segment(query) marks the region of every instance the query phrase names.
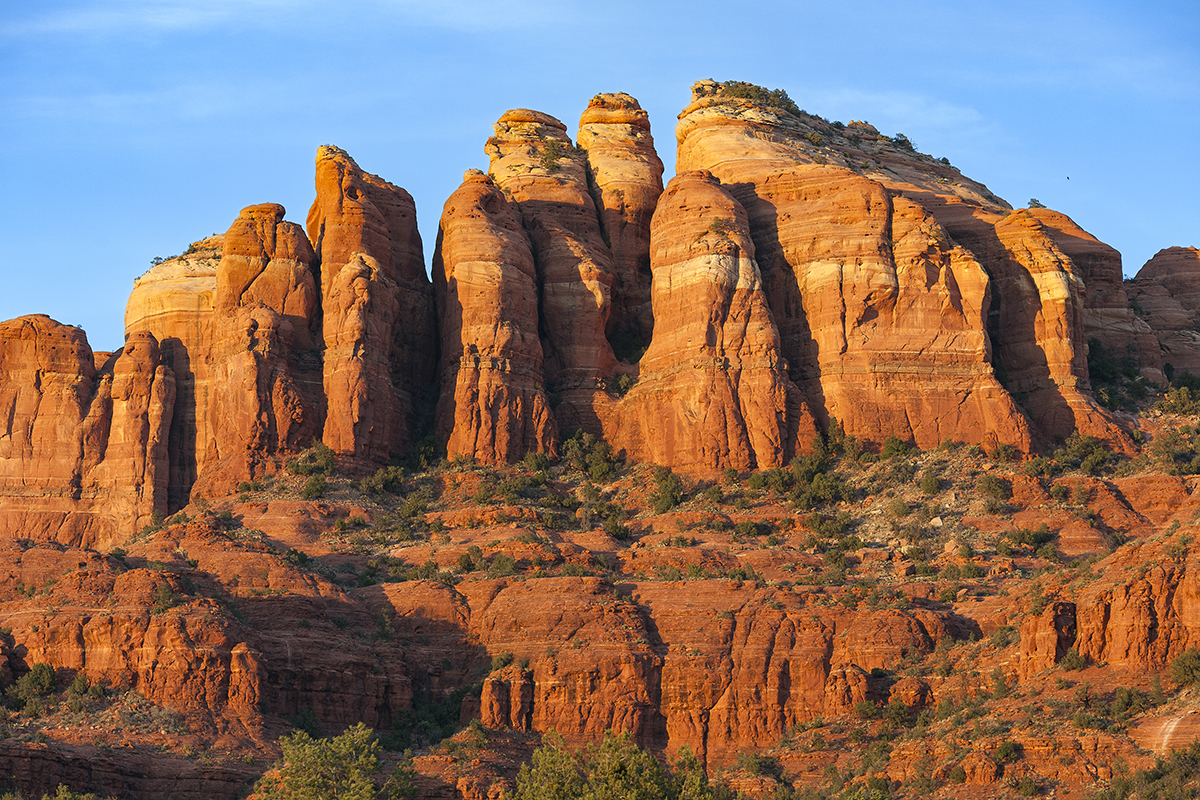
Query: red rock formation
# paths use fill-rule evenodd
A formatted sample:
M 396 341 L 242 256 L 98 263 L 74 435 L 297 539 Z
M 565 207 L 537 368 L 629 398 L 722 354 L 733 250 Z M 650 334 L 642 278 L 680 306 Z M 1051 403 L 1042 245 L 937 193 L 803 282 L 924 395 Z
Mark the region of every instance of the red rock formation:
M 0 324 L 0 418 L 5 421 L 0 433 L 0 514 L 9 535 L 90 545 L 105 544 L 136 531 L 155 512 L 166 512 L 167 438 L 174 398 L 174 375 L 161 365 L 157 343 L 148 332 L 128 335 L 126 349 L 112 356 L 98 374 L 84 332 L 39 315 L 24 317 Z
M 967 213 L 946 211 L 947 228 L 956 239 L 978 254 L 996 283 L 997 300 L 993 304 L 989 326 L 996 343 L 997 362 L 1003 370 L 1005 388 L 1023 398 L 1022 403 L 1045 437 L 1065 437 L 1075 430 L 1107 441 L 1126 452 L 1133 452 L 1133 444 L 1107 412 L 1094 402 L 1088 377 L 1083 317 L 1084 297 L 1080 272 L 1055 243 L 1051 230 L 1033 213 L 1024 209 L 1002 217 L 979 208 Z
M 327 410 L 323 439 L 333 450 L 379 464 L 403 452 L 410 439 L 414 412 L 414 394 L 432 381 L 436 358 L 433 292 L 426 276 L 412 198 L 406 191 L 360 169 L 350 156 L 336 147 L 322 146 L 316 158 L 316 198 L 308 216 L 308 233 L 321 264 L 324 356 L 324 382 Z
M 1064 214 L 1048 209 L 1030 209 L 1029 213 L 1039 220 L 1058 248 L 1069 257 L 1079 273 L 1084 285 L 1084 305 L 1083 314 L 1084 336 L 1087 341 L 1097 340 L 1117 358 L 1129 354 L 1136 356 L 1144 374 L 1150 381 L 1165 383 L 1157 341 L 1148 324 L 1131 310 L 1124 282 L 1120 253 L 1083 230 Z
M 275 203 L 245 208 L 225 236 L 223 254 L 218 270 L 208 374 L 221 391 L 213 394 L 208 403 L 208 440 L 202 443 L 201 472 L 193 490 L 200 495 L 215 496 L 231 493 L 238 483 L 260 477 L 279 454 L 306 448 L 318 434 L 317 398 L 305 397 L 291 368 L 296 350 L 312 350 L 317 296 L 310 266 L 314 256 L 300 226 L 282 220 L 286 210 Z
M 305 350 L 313 350 L 314 342 L 311 330 L 318 305 L 317 291 L 311 268 L 315 255 L 301 226 L 283 220 L 285 209 L 279 204 L 263 204 L 244 208 L 223 238 L 222 258 L 217 273 L 215 308 L 219 316 L 227 315 L 235 308 L 262 305 L 275 311 L 292 326 L 295 347 Z
M 816 425 L 786 373 L 777 332 L 766 302 L 743 207 L 707 172 L 690 172 L 672 179 L 658 206 L 652 227 L 653 307 L 657 331 L 639 366 L 640 382 L 621 402 L 619 421 L 606 433 L 610 441 L 636 458 L 689 471 L 710 471 L 732 466 L 741 470 L 783 465 L 795 453 L 798 439 L 807 445 L 817 433 Z
M 584 163 L 565 133 L 565 125 L 549 115 L 523 109 L 506 112 L 495 125 L 495 134 L 485 148 L 491 159 L 490 173 L 506 194 L 516 201 L 532 244 L 540 292 L 545 372 L 550 390 L 562 398 L 555 412 L 561 429 L 581 427 L 597 434 L 612 398 L 604 392 L 603 383 L 615 371 L 616 359 L 605 333 L 608 328 L 614 279 L 611 254 L 603 239 L 595 203 L 589 191 Z
M 951 623 L 943 613 L 887 611 L 879 615 L 802 606 L 793 595 L 737 582 L 707 581 L 696 583 L 638 582 L 632 588 L 632 600 L 615 597 L 611 585 L 597 578 L 552 578 L 514 583 L 483 581 L 438 588 L 435 597 L 423 583 L 389 584 L 386 597 L 400 619 L 430 620 L 426 634 L 448 636 L 453 629 L 497 655 L 506 652 L 528 660 L 528 667 L 511 666 L 488 677 L 484 685 L 482 712 L 484 725 L 559 732 L 573 748 L 599 739 L 606 729 L 630 733 L 645 746 L 671 751 L 687 744 L 711 765 L 732 763 L 741 749 L 773 745 L 790 726 L 822 715 L 848 712 L 871 691 L 867 669 L 900 660 L 907 653 L 929 653 Z M 918 686 L 903 696 L 920 694 Z
M 1163 539 L 1131 543 L 1096 565 L 1103 578 L 1083 588 L 1074 601 L 1053 602 L 1042 615 L 1022 625 L 1022 673 L 1028 676 L 1053 665 L 1073 645 L 1081 657 L 1114 669 L 1143 672 L 1164 670 L 1183 650 L 1200 645 L 1200 579 L 1190 567 L 1193 559 L 1189 536 L 1181 534 Z
M 262 742 L 264 708 L 288 717 L 310 707 L 320 721 L 343 726 L 362 720 L 375 728 L 388 725 L 394 712 L 411 706 L 411 691 L 400 647 L 384 642 L 386 667 L 378 666 L 374 649 L 357 642 L 328 620 L 336 614 L 347 625 L 371 627 L 373 620 L 367 609 L 333 585 L 295 568 L 264 545 L 239 545 L 222 534 L 210 516 L 159 533 L 145 543 L 130 544 L 129 569 L 93 552 L 0 540 L 0 609 L 27 666 L 38 663 L 86 672 L 91 680 L 136 690 L 152 702 L 172 708 L 222 737 L 227 744 Z M 225 602 L 201 595 L 197 587 L 216 583 Z M 40 587 L 41 593 L 27 600 L 23 587 Z
M 991 348 L 985 325 L 990 290 L 988 277 L 971 254 L 951 243 L 939 224 L 919 206 L 896 195 L 877 180 L 854 174 L 862 166 L 839 149 L 813 147 L 824 139 L 797 117 L 747 101 L 705 95 L 712 87 L 703 83 L 694 88 L 697 99 L 680 115 L 678 169 L 711 169 L 745 206 L 772 312 L 779 327 L 790 373 L 821 415 L 841 419 L 848 433 L 879 440 L 895 434 L 927 447 L 946 439 L 977 442 L 998 441 L 1029 449 L 1029 430 L 1023 416 L 991 373 Z
M 53 796 L 61 784 L 77 792 L 91 792 L 103 797 L 118 797 L 130 800 L 154 800 L 167 796 L 181 800 L 236 800 L 244 796 L 245 787 L 256 779 L 261 769 L 231 761 L 220 765 L 204 764 L 188 759 L 146 755 L 125 750 L 109 750 L 87 745 L 79 746 L 26 742 L 11 737 L 0 741 L 0 772 L 29 796 Z
M 192 487 L 203 465 L 197 460 L 203 457 L 204 445 L 209 439 L 209 362 L 212 346 L 212 310 L 216 287 L 216 275 L 223 245 L 223 235 L 215 235 L 192 244 L 184 254 L 157 264 L 135 281 L 125 311 L 125 332 L 149 331 L 158 340 L 163 363 L 175 374 L 176 397 L 168 440 L 169 474 L 167 494 L 168 506 L 173 511 L 187 505 Z
M 650 340 L 655 325 L 651 303 L 650 230 L 652 217 L 662 191 L 663 164 L 655 152 L 648 116 L 635 99 L 624 93 L 595 95 L 581 116 L 578 137 L 579 146 L 585 151 L 592 181 L 592 194 L 600 214 L 601 230 L 611 249 L 614 277 L 608 335 L 621 355 L 630 358 Z
M 518 210 L 485 174 L 469 171 L 462 186 L 446 201 L 433 266 L 442 336 L 441 394 L 437 411 L 439 439 L 447 442 L 448 457 L 464 455 L 485 463 L 513 462 L 530 452 L 555 452 L 557 431 L 545 393 L 534 264 Z
M 1173 247 L 1162 250 L 1146 263 L 1138 273 L 1130 290 L 1130 302 L 1135 311 L 1141 314 L 1159 343 L 1161 362 L 1170 375 L 1186 373 L 1200 376 L 1200 333 L 1197 329 L 1197 310 L 1200 306 L 1200 249 L 1194 248 Z
M 1049 604 L 1041 614 L 1029 618 L 1021 626 L 1021 654 L 1020 669 L 1023 678 L 1028 678 L 1044 670 L 1050 669 L 1061 660 L 1075 643 L 1077 635 L 1076 604 L 1069 602 L 1054 602 Z

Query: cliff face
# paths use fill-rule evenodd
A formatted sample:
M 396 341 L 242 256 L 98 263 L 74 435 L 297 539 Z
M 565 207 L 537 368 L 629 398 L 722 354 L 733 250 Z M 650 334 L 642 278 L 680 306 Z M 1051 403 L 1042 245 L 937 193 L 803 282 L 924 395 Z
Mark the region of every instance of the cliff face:
M 278 453 L 296 452 L 308 446 L 319 431 L 316 398 L 304 396 L 290 364 L 298 365 L 298 377 L 312 384 L 316 370 L 300 368 L 295 353 L 313 349 L 312 330 L 317 321 L 317 291 L 311 268 L 315 256 L 300 226 L 283 221 L 284 208 L 274 203 L 245 208 L 224 237 L 224 248 L 218 269 L 212 328 L 213 342 L 208 365 L 210 380 L 223 389 L 212 394 L 208 407 L 208 439 L 204 443 L 201 473 L 193 490 L 199 495 L 213 496 L 231 493 L 239 482 L 260 478 Z
M 1164 371 L 1173 377 L 1185 372 L 1200 376 L 1200 333 L 1197 329 L 1197 311 L 1200 301 L 1200 251 L 1196 248 L 1172 247 L 1161 251 L 1143 266 L 1130 287 L 1131 303 L 1152 332 L 1160 349 L 1158 357 Z
M 168 442 L 169 465 L 168 503 L 173 509 L 187 505 L 193 485 L 200 473 L 209 435 L 209 363 L 213 344 L 212 329 L 217 270 L 223 247 L 224 235 L 215 235 L 192 244 L 187 253 L 157 264 L 135 281 L 125 310 L 125 334 L 148 330 L 158 340 L 163 363 L 175 374 L 176 396 Z
M 484 463 L 519 461 L 527 452 L 556 452 L 557 430 L 545 391 L 534 261 L 517 207 L 481 172 L 471 171 L 445 205 L 433 267 L 442 335 L 441 393 L 437 411 L 438 437 L 447 442 L 448 457 L 466 456 Z
M 611 399 L 605 392 L 604 381 L 614 373 L 617 361 L 606 335 L 610 318 L 614 277 L 612 256 L 602 234 L 595 203 L 589 190 L 584 160 L 571 143 L 561 122 L 542 113 L 519 109 L 502 115 L 485 150 L 491 159 L 490 172 L 499 187 L 515 202 L 530 240 L 537 273 L 547 386 L 561 399 L 555 411 L 561 429 L 580 428 L 599 432 L 598 417 L 603 417 Z
M 8 536 L 105 546 L 126 537 L 157 512 L 166 512 L 168 473 L 167 442 L 175 391 L 173 373 L 162 364 L 156 339 L 145 331 L 128 335 L 125 348 L 112 355 L 98 371 L 83 331 L 40 316 L 28 316 L 0 324 L 0 418 L 6 421 L 0 432 L 0 511 Z
M 730 466 L 743 470 L 783 465 L 796 452 L 799 441 L 808 446 L 818 429 L 786 372 L 778 335 L 766 301 L 744 208 L 707 172 L 683 173 L 671 181 L 658 205 L 651 228 L 652 308 L 657 323 L 654 337 L 639 364 L 639 382 L 620 404 L 620 424 L 614 425 L 608 438 L 643 460 L 676 466 L 687 471 L 710 471 Z
M 404 451 L 412 435 L 415 414 L 414 393 L 431 382 L 436 361 L 436 330 L 434 326 L 432 288 L 426 276 L 413 199 L 406 191 L 360 169 L 350 156 L 336 147 L 323 146 L 317 153 L 316 182 L 317 197 L 308 215 L 308 233 L 320 263 L 324 357 L 324 394 L 327 406 L 323 439 L 334 451 L 379 464 Z
M 585 151 L 594 198 L 603 235 L 610 248 L 613 266 L 612 310 L 607 333 L 620 359 L 634 360 L 635 349 L 649 343 L 654 327 L 654 316 L 651 304 L 651 270 L 650 261 L 651 221 L 663 189 L 663 165 L 655 150 L 648 116 L 635 99 L 625 93 L 595 95 L 581 116 L 578 137 L 578 146 Z
M 450 453 L 496 464 L 556 449 L 559 432 L 582 428 L 625 450 L 628 457 L 699 473 L 785 464 L 836 418 L 848 433 L 878 443 L 894 435 L 928 448 L 947 440 L 1031 447 L 1078 430 L 1130 451 L 1133 443 L 1089 393 L 1086 338 L 1138 355 L 1144 374 L 1190 369 L 1182 284 L 1151 269 L 1136 292 L 1156 316 L 1148 323 L 1129 310 L 1118 255 L 1061 215 L 1044 209 L 1013 212 L 983 186 L 864 123 L 833 124 L 791 109 L 733 97 L 723 84 L 700 82 L 677 127 L 679 176 L 666 193 L 646 114 L 628 94 L 597 94 L 581 117 L 577 147 L 557 119 L 532 110 L 504 113 L 486 147 L 492 176 L 472 175 L 447 203 L 434 259 L 438 298 L 425 273 L 411 196 L 362 168 L 335 146 L 319 149 L 307 236 L 272 203 L 245 208 L 225 235 L 204 241 L 138 279 L 125 314 L 128 333 L 147 329 L 158 343 L 154 355 L 175 376 L 164 509 L 180 509 L 194 494 L 214 496 L 270 472 L 318 437 L 362 472 L 402 456 L 431 427 Z M 107 386 L 81 358 L 67 369 L 72 381 Z M 68 398 L 60 405 L 66 420 L 107 417 Z M 137 418 L 160 420 L 148 407 L 130 411 Z M 7 465 L 17 475 L 30 455 Z
M 991 303 L 992 281 L 974 256 L 950 240 L 937 219 L 863 167 L 853 146 L 860 133 L 834 130 L 826 123 L 824 135 L 782 110 L 722 96 L 717 85 L 702 82 L 694 88 L 694 102 L 682 113 L 678 130 L 680 169 L 709 169 L 729 186 L 746 207 L 771 310 L 779 327 L 790 373 L 822 419 L 838 418 L 849 433 L 876 440 L 895 434 L 927 447 L 946 439 L 977 442 L 998 441 L 1029 448 L 1029 424 L 994 375 L 986 319 Z

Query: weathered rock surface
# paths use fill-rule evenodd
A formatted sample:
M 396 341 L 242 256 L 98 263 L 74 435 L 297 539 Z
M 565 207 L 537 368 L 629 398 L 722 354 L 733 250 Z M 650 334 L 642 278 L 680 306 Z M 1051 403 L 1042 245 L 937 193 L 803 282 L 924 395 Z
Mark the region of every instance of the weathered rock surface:
M 740 470 L 783 465 L 796 453 L 798 441 L 807 445 L 818 432 L 814 421 L 786 373 L 778 335 L 767 304 L 744 209 L 709 172 L 689 172 L 672 179 L 658 206 L 652 226 L 653 310 L 658 324 L 652 342 L 639 364 L 639 384 L 621 401 L 619 419 L 606 436 L 638 459 L 695 472 L 734 467 Z
M 1124 282 L 1120 253 L 1083 230 L 1066 215 L 1049 209 L 1030 209 L 1029 213 L 1040 221 L 1059 249 L 1070 258 L 1079 273 L 1084 285 L 1084 306 L 1083 315 L 1084 335 L 1089 344 L 1095 339 L 1114 356 L 1119 358 L 1127 354 L 1135 356 L 1144 375 L 1155 383 L 1165 383 L 1157 341 L 1149 325 L 1132 310 Z
M 172 415 L 168 444 L 169 463 L 168 506 L 173 510 L 185 506 L 200 469 L 206 443 L 209 439 L 209 364 L 212 348 L 212 312 L 224 236 L 219 234 L 193 243 L 186 253 L 156 265 L 135 281 L 125 311 L 125 332 L 148 331 L 158 340 L 163 363 L 174 373 L 176 381 L 176 400 Z
M 813 146 L 824 139 L 794 116 L 748 101 L 706 95 L 711 87 L 703 83 L 694 88 L 695 100 L 680 116 L 678 169 L 711 169 L 746 207 L 769 302 L 780 332 L 791 375 L 824 421 L 836 416 L 850 433 L 879 441 L 893 434 L 927 447 L 946 439 L 976 442 L 1000 441 L 1028 449 L 1031 435 L 1025 419 L 991 372 L 991 346 L 985 324 L 990 295 L 989 277 L 971 254 L 950 242 L 941 226 L 924 210 L 861 172 L 861 165 L 836 149 Z
M 538 296 L 533 258 L 517 207 L 482 172 L 472 171 L 445 204 L 433 266 L 442 336 L 441 392 L 437 412 L 438 439 L 446 441 L 448 457 L 467 456 L 484 463 L 513 462 L 530 452 L 556 452 L 557 427 L 545 393 L 542 350 L 538 327 Z
M 650 288 L 651 278 L 650 255 L 651 220 L 663 189 L 663 165 L 654 148 L 648 116 L 635 99 L 625 93 L 597 94 L 581 116 L 578 137 L 579 146 L 585 151 L 602 232 L 611 251 L 614 276 L 608 336 L 618 351 L 617 356 L 630 360 L 650 340 L 654 325 Z
M 565 125 L 549 115 L 523 109 L 506 112 L 495 125 L 495 133 L 485 148 L 491 160 L 490 172 L 499 187 L 516 202 L 531 242 L 538 278 L 545 372 L 549 390 L 562 398 L 555 411 L 560 429 L 580 428 L 600 434 L 600 423 L 613 399 L 604 390 L 604 380 L 614 373 L 617 362 L 606 335 L 611 311 L 614 276 L 611 253 L 603 238 L 595 203 L 589 191 L 584 161 L 565 133 Z
M 1144 673 L 1164 670 L 1181 652 L 1200 643 L 1200 580 L 1197 576 L 1190 536 L 1181 533 L 1164 539 L 1135 543 L 1120 550 L 1101 563 L 1104 578 L 1084 588 L 1075 599 L 1051 603 L 1040 617 L 1032 618 L 1022 626 L 1022 673 L 1029 675 L 1052 666 L 1073 646 L 1084 659 L 1118 670 Z
M 285 208 L 277 204 L 261 204 L 243 209 L 223 238 L 222 258 L 217 273 L 215 309 L 220 317 L 239 307 L 264 306 L 273 310 L 291 325 L 295 347 L 306 351 L 315 348 L 311 329 L 315 322 L 319 301 L 315 282 L 311 268 L 316 256 L 303 230 L 298 224 L 284 221 Z
M 314 255 L 299 225 L 283 221 L 285 209 L 275 203 L 245 208 L 225 236 L 223 255 L 218 270 L 208 371 L 213 384 L 223 388 L 209 399 L 208 440 L 203 443 L 202 469 L 194 489 L 200 495 L 215 496 L 231 493 L 238 483 L 261 477 L 278 454 L 302 450 L 318 435 L 319 397 L 305 396 L 301 386 L 315 387 L 318 376 L 314 361 L 298 358 L 297 351 L 312 351 L 317 304 L 316 287 L 311 268 Z
M 324 390 L 327 406 L 323 439 L 335 451 L 379 464 L 403 452 L 410 439 L 416 411 L 415 392 L 432 382 L 436 363 L 436 336 L 432 288 L 426 275 L 412 197 L 402 189 L 360 169 L 349 155 L 336 147 L 321 146 L 316 157 L 316 198 L 308 216 L 308 233 L 320 262 L 324 353 Z
M 245 785 L 258 777 L 252 766 L 226 764 L 221 766 L 202 765 L 187 759 L 171 759 L 104 750 L 98 747 L 20 742 L 15 739 L 0 740 L 0 772 L 31 796 L 53 796 L 59 785 L 65 785 L 77 792 L 91 792 L 103 797 L 119 797 L 131 800 L 154 800 L 167 796 L 181 800 L 235 799 L 242 797 Z
M 0 324 L 0 463 L 0 514 L 9 535 L 95 546 L 131 534 L 155 512 L 165 512 L 168 474 L 167 441 L 175 392 L 173 374 L 162 365 L 156 340 L 148 332 L 129 334 L 125 349 L 110 357 L 102 370 L 97 372 L 84 332 L 42 316 L 28 316 Z
M 1130 303 L 1151 329 L 1158 342 L 1163 369 L 1172 376 L 1184 373 L 1200 376 L 1200 335 L 1197 312 L 1200 307 L 1200 248 L 1170 247 L 1159 252 L 1140 269 L 1130 289 Z
M 702 584 L 635 582 L 630 599 L 613 598 L 611 585 L 598 578 L 552 578 L 516 583 L 487 581 L 440 589 L 446 600 L 434 601 L 420 584 L 389 585 L 387 598 L 400 617 L 441 619 L 494 655 L 507 651 L 529 666 L 512 666 L 489 676 L 483 687 L 482 709 L 484 725 L 538 731 L 555 730 L 575 747 L 598 740 L 606 729 L 630 733 L 646 747 L 673 752 L 686 744 L 712 765 L 732 763 L 740 749 L 773 745 L 790 726 L 830 713 L 844 713 L 873 692 L 867 671 L 913 653 L 929 653 L 941 637 L 968 635 L 952 615 L 927 612 L 839 613 L 798 605 L 795 597 L 737 582 L 707 581 Z
M 123 564 L 92 551 L 0 540 L 0 609 L 20 648 L 23 668 L 39 662 L 83 673 L 107 685 L 138 690 L 146 699 L 187 716 L 228 746 L 264 742 L 264 708 L 288 717 L 310 707 L 321 722 L 342 727 L 362 720 L 374 727 L 387 726 L 396 712 L 411 706 L 411 688 L 400 648 L 388 643 L 387 667 L 378 667 L 373 649 L 347 639 L 330 648 L 330 641 L 344 638 L 333 618 L 345 625 L 370 626 L 371 612 L 336 586 L 297 569 L 264 545 L 231 543 L 209 516 L 160 533 L 144 544 L 132 546 Z M 27 600 L 25 587 L 40 587 L 41 593 Z
M 953 237 L 978 255 L 995 282 L 996 298 L 991 306 L 989 330 L 995 342 L 996 361 L 1006 389 L 1022 399 L 1022 404 L 1044 437 L 1065 437 L 1075 430 L 1107 441 L 1121 450 L 1132 452 L 1132 443 L 1108 412 L 1096 405 L 1088 378 L 1084 318 L 1084 288 L 1078 268 L 1056 244 L 1052 232 L 1032 210 L 1019 210 L 1003 216 L 986 209 L 957 207 L 947 203 L 939 216 Z

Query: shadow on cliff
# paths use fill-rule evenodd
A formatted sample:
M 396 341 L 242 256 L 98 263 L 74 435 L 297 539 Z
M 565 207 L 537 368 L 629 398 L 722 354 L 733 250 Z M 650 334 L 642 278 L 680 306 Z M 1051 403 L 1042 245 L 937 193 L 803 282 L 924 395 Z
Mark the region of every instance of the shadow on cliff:
M 1051 440 L 1075 429 L 1075 414 L 1061 388 L 1053 379 L 1044 343 L 1039 342 L 1037 329 L 1042 307 L 1040 291 L 1029 269 L 1017 262 L 999 238 L 994 225 L 973 215 L 969 207 L 952 208 L 931 192 L 907 191 L 903 195 L 919 204 L 938 221 L 955 242 L 971 252 L 989 277 L 986 329 L 990 344 L 992 369 L 997 379 L 1027 415 L 1043 441 Z M 1078 374 L 1073 362 L 1072 372 Z

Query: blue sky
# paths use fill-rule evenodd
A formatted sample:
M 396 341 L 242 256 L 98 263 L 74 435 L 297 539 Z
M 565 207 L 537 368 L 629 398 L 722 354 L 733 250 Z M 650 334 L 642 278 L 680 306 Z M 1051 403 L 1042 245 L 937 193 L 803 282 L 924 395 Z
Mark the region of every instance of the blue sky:
M 84 327 L 97 351 L 121 346 L 124 307 L 133 279 L 146 270 L 152 257 L 178 254 L 193 240 L 226 229 L 244 205 L 279 201 L 301 225 L 313 198 L 313 158 L 319 144 L 336 144 L 351 153 L 362 167 L 406 188 L 416 199 L 427 260 L 431 259 L 441 207 L 467 168 L 488 166 L 482 149 L 496 118 L 510 107 L 534 108 L 560 117 L 574 136 L 580 114 L 596 92 L 627 91 L 648 110 L 660 155 L 673 175 L 675 120 L 698 78 L 737 79 L 786 90 L 803 109 L 833 120 L 867 120 L 889 135 L 903 131 L 924 152 L 943 157 L 1018 207 L 1035 196 L 1122 252 L 1127 276 L 1164 246 L 1199 246 L 1200 12 L 1192 2 L 1026 2 L 722 2 L 422 0 L 126 0 L 22 3 L 8 0 L 0 26 L 0 131 L 7 153 L 0 188 L 0 320 L 37 312 Z

